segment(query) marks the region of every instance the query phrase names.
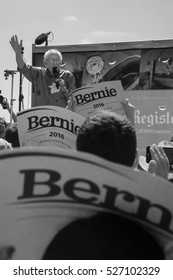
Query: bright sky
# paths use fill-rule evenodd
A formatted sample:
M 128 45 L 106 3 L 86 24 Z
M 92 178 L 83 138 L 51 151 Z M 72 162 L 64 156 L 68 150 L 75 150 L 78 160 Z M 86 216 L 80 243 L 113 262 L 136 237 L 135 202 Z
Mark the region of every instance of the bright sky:
M 121 42 L 145 40 L 173 39 L 173 0 L 167 0 L 162 1 L 154 0 L 63 0 L 50 0 L 46 1 L 40 0 L 19 0 L 15 1 L 4 1 L 1 9 L 0 24 L 1 43 L 0 72 L 0 90 L 2 90 L 2 95 L 7 97 L 10 102 L 11 96 L 11 74 L 6 81 L 4 75 L 4 70 L 16 70 L 16 65 L 15 56 L 9 42 L 12 35 L 18 35 L 18 38 L 23 40 L 24 50 L 24 56 L 27 62 L 31 64 L 32 54 L 32 46 L 36 37 L 42 33 L 51 31 L 54 35 L 53 41 L 49 42 L 49 46 L 54 45 L 107 42 Z M 24 109 L 30 108 L 31 90 L 31 86 L 25 78 L 23 82 Z M 18 112 L 19 104 L 18 98 L 19 94 L 19 74 L 14 74 L 14 85 L 13 96 L 15 100 L 13 107 L 14 111 Z M 0 109 L 0 116 L 4 116 L 8 122 L 10 117 L 6 110 Z

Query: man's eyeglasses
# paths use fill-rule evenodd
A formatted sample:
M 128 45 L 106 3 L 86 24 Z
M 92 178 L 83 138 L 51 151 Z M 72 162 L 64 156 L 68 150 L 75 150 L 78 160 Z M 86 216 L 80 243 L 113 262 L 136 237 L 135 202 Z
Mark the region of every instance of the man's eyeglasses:
M 61 64 L 61 60 L 59 59 L 53 58 L 49 58 L 48 61 L 53 62 L 59 62 L 57 63 Z

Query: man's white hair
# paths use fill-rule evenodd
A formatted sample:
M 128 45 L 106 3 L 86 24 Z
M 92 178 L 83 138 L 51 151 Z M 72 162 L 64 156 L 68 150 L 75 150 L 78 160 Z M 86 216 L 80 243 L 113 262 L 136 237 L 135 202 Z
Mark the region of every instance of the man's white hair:
M 49 59 L 49 56 L 53 54 L 55 54 L 59 56 L 61 60 L 62 63 L 62 56 L 61 52 L 56 49 L 51 49 L 49 50 L 46 52 L 45 52 L 43 60 L 44 62 Z

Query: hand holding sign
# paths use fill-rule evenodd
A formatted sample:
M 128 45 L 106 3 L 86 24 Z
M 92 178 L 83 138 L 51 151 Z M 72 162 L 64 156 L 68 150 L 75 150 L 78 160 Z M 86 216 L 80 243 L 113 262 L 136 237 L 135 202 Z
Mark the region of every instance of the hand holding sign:
M 126 117 L 130 120 L 133 125 L 135 124 L 134 116 L 135 108 L 129 101 L 128 99 L 124 99 L 126 100 L 121 102 L 121 103 L 125 113 Z

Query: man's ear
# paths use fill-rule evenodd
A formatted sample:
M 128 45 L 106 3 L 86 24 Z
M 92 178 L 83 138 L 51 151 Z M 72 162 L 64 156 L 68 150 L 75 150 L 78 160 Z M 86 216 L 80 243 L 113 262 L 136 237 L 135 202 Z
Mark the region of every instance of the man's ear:
M 46 68 L 47 66 L 47 61 L 45 60 L 44 59 L 43 64 Z

